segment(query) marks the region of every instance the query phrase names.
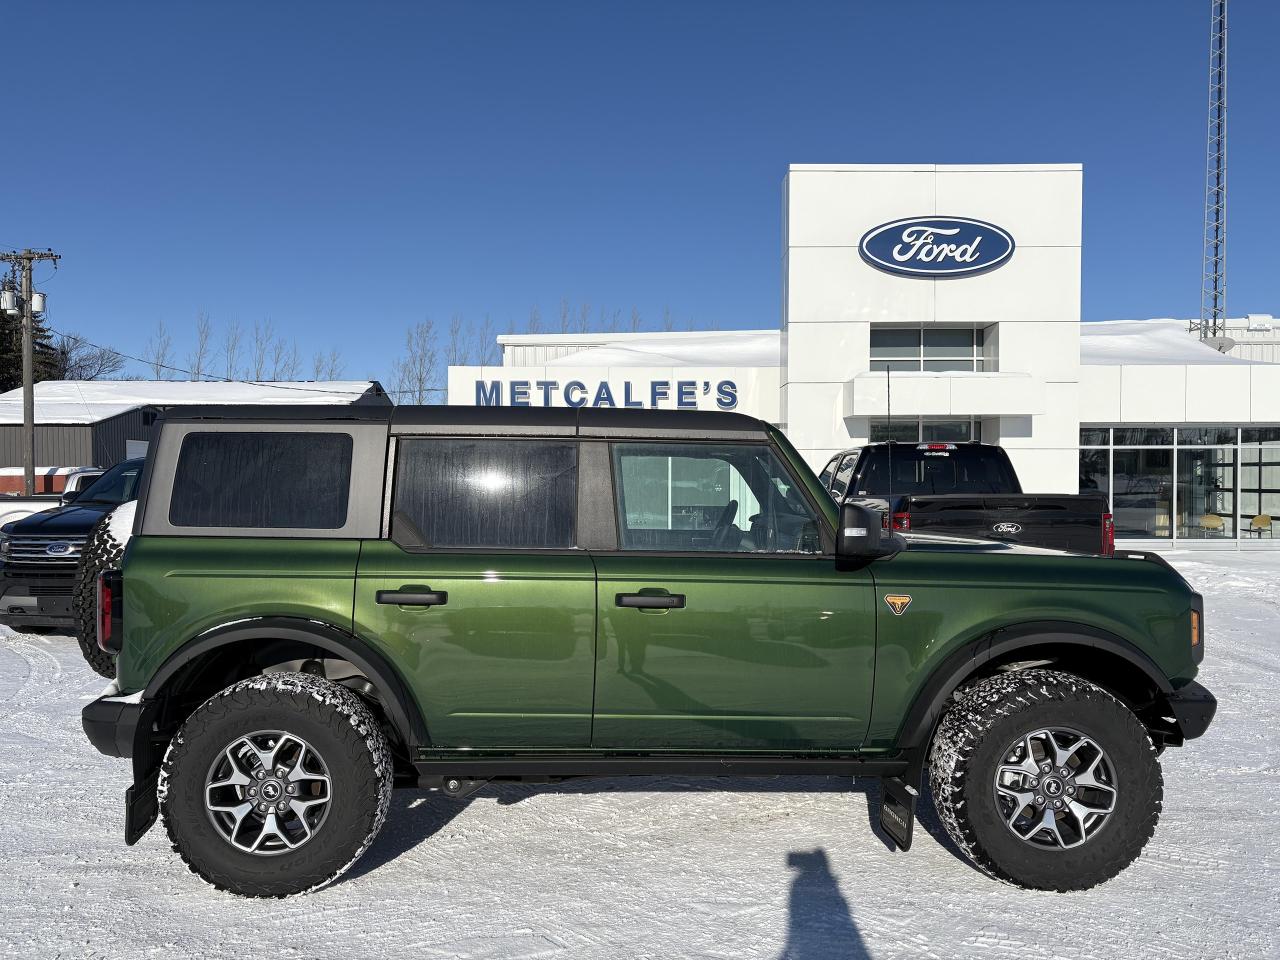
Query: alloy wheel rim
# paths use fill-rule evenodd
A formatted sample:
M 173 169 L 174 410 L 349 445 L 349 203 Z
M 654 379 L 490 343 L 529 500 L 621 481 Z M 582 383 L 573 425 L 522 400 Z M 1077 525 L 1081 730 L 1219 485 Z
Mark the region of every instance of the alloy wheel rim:
M 236 739 L 222 749 L 209 768 L 203 792 L 206 813 L 220 836 L 238 850 L 258 856 L 274 856 L 295 850 L 313 838 L 326 820 L 332 799 L 332 784 L 327 766 L 318 751 L 303 739 L 286 731 L 254 731 Z
M 1082 846 L 1106 826 L 1115 810 L 1119 794 L 1115 770 L 1102 747 L 1089 736 L 1070 728 L 1054 727 L 1033 730 L 1010 744 L 1003 754 L 993 781 L 997 809 L 1009 830 L 1022 841 L 1042 849 L 1059 850 Z

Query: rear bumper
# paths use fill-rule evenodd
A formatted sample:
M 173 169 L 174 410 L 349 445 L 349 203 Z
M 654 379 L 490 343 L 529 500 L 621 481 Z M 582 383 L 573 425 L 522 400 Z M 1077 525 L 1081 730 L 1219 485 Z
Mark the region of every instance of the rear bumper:
M 82 726 L 90 742 L 100 753 L 115 757 L 129 757 L 133 756 L 136 732 L 148 705 L 140 702 L 133 702 L 117 697 L 104 696 L 87 704 L 82 711 Z
M 1188 740 L 1198 738 L 1206 732 L 1216 713 L 1217 701 L 1211 692 L 1196 682 L 1190 682 L 1168 696 L 1168 703 L 1183 739 Z

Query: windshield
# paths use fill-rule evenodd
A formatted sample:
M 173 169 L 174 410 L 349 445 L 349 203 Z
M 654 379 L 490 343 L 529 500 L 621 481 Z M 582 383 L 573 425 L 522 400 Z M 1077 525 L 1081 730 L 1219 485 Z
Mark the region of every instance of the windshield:
M 122 462 L 109 470 L 92 483 L 77 499 L 76 503 L 96 502 L 116 505 L 136 499 L 138 480 L 143 464 L 143 460 L 131 460 Z
M 864 496 L 931 494 L 1004 494 L 1021 492 L 1017 480 L 1003 451 L 992 447 L 945 445 L 951 449 L 920 449 L 912 445 L 894 444 L 891 455 L 889 446 L 867 447 L 862 465 L 849 493 Z

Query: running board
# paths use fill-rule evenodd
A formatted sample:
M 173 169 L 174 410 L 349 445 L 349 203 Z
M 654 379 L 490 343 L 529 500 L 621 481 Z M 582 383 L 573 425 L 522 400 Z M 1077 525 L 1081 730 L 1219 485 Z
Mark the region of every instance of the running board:
M 905 760 L 865 760 L 849 757 L 829 756 L 809 757 L 754 755 L 632 755 L 532 754 L 528 755 L 428 757 L 414 761 L 420 780 L 436 785 L 443 776 L 463 780 L 676 775 L 699 777 L 800 775 L 806 776 L 896 777 L 906 773 L 908 765 Z

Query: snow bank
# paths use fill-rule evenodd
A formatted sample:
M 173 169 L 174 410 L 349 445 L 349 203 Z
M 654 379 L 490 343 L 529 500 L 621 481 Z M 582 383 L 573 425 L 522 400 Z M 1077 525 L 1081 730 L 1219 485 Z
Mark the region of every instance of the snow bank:
M 1225 355 L 1202 343 L 1194 334 L 1188 333 L 1186 320 L 1154 320 L 1089 322 L 1081 324 L 1080 356 L 1083 365 L 1113 365 L 1248 364 L 1254 362 Z
M 596 347 L 591 347 L 546 362 L 547 367 L 629 367 L 684 366 L 778 367 L 780 363 L 780 332 L 772 330 L 759 331 L 730 331 L 675 335 L 669 338 L 620 338 L 612 343 Z

